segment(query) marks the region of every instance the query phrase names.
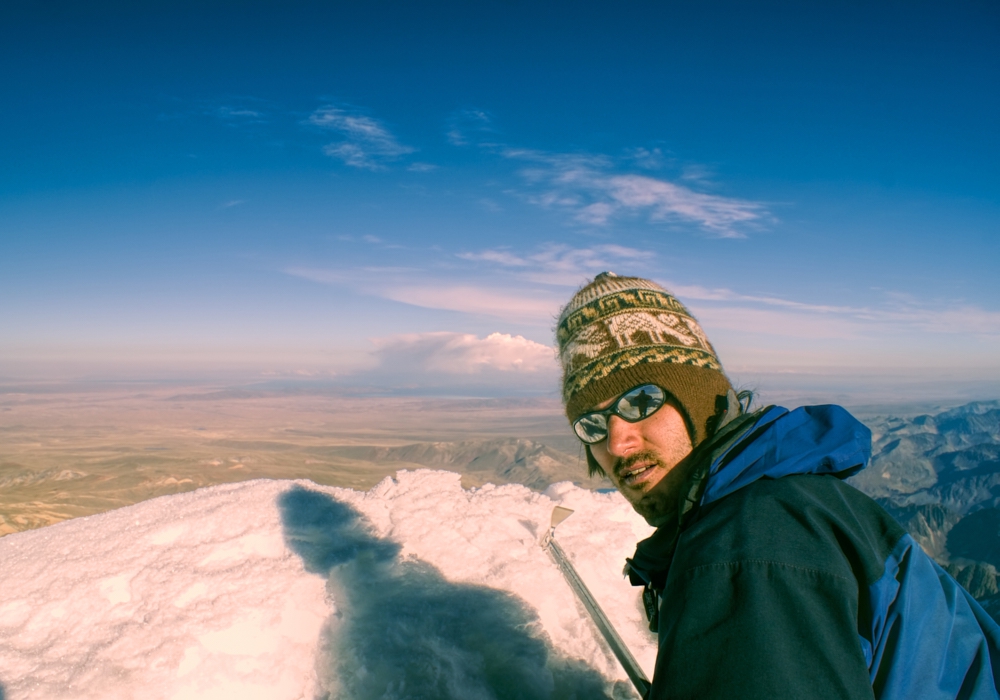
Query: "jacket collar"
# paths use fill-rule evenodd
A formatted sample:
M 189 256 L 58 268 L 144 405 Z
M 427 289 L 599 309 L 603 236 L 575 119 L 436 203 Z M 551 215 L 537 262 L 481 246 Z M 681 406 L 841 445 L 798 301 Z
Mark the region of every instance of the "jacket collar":
M 767 407 L 756 412 L 739 416 L 722 425 L 710 439 L 702 443 L 676 467 L 691 470 L 679 493 L 680 501 L 676 519 L 660 524 L 653 535 L 639 543 L 633 558 L 627 559 L 626 572 L 634 585 L 650 585 L 661 590 L 681 532 L 692 522 L 701 506 L 718 500 L 761 478 L 777 478 L 794 474 L 832 474 L 844 479 L 867 466 L 871 450 L 871 435 L 868 429 L 839 406 L 826 405 L 800 408 L 790 412 L 782 407 Z

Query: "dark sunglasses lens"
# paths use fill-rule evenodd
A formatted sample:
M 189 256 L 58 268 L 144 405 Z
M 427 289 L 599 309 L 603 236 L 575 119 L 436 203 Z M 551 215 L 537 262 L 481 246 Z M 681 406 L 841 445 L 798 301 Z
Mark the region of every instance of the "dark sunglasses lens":
M 596 443 L 604 439 L 607 435 L 607 420 L 606 416 L 598 413 L 584 415 L 576 421 L 573 426 L 576 433 L 580 440 L 586 443 L 591 444 Z
M 631 422 L 642 420 L 650 415 L 663 405 L 666 396 L 661 388 L 655 385 L 645 385 L 636 388 L 623 395 L 617 403 L 617 413 L 625 419 Z

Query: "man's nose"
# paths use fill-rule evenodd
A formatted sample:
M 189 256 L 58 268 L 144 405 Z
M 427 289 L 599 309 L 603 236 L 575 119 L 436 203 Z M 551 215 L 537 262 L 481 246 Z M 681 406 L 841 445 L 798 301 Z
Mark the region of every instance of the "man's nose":
M 642 444 L 641 433 L 638 423 L 630 423 L 615 415 L 609 417 L 608 426 L 607 449 L 610 454 L 618 458 L 624 457 L 630 453 L 640 449 Z

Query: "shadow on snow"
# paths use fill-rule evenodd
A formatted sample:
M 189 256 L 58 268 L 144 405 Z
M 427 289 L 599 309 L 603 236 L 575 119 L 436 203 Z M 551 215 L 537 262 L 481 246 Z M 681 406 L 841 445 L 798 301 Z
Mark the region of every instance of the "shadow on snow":
M 536 615 L 514 595 L 488 588 L 448 582 L 429 564 L 399 558 L 400 546 L 375 537 L 358 512 L 326 495 L 297 486 L 278 497 L 286 542 L 303 560 L 308 571 L 325 576 L 337 611 L 326 623 L 322 636 L 319 675 L 328 697 L 354 700 L 453 699 L 472 700 L 540 700 L 630 697 L 630 689 L 619 682 L 612 693 L 599 673 L 578 661 L 561 658 L 545 640 Z

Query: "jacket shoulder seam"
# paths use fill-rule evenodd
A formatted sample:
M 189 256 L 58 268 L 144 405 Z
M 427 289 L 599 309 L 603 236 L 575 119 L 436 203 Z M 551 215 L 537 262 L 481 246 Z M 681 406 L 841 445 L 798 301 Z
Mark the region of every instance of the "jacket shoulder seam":
M 831 571 L 823 569 L 792 564 L 777 560 L 754 558 L 738 559 L 707 564 L 703 564 L 686 569 L 679 574 L 684 575 L 706 569 L 729 567 L 742 564 L 763 564 L 771 566 L 775 566 L 813 574 L 818 574 L 843 580 L 845 581 L 858 583 L 853 577 L 847 576 Z

